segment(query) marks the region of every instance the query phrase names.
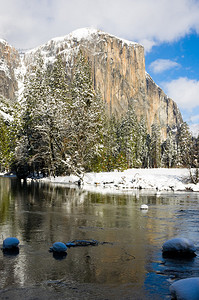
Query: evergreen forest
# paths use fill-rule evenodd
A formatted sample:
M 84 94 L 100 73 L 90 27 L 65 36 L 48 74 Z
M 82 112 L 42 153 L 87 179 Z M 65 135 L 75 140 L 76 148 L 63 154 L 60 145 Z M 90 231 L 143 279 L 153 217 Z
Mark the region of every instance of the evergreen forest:
M 66 78 L 65 65 L 59 55 L 53 64 L 46 65 L 40 56 L 36 65 L 30 70 L 24 81 L 24 90 L 23 97 L 20 102 L 16 101 L 14 105 L 10 106 L 6 104 L 10 118 L 0 118 L 0 165 L 1 171 L 12 172 L 16 173 L 19 178 L 25 178 L 29 176 L 53 176 L 74 174 L 80 177 L 86 172 L 95 172 L 119 170 L 124 170 L 130 168 L 154 168 L 193 167 L 198 168 L 199 162 L 199 138 L 194 138 L 191 134 L 188 126 L 184 121 L 176 131 L 168 129 L 167 139 L 162 143 L 159 124 L 154 123 L 151 127 L 151 134 L 148 133 L 144 118 L 138 120 L 134 110 L 130 103 L 127 113 L 119 120 L 114 115 L 108 116 L 99 91 L 95 91 L 93 87 L 90 64 L 81 52 L 78 53 L 72 77 L 70 81 Z

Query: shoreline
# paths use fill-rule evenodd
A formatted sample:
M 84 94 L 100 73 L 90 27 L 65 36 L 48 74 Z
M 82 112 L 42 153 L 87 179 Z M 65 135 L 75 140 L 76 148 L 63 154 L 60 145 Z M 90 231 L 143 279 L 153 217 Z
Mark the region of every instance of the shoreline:
M 79 177 L 75 175 L 62 176 L 52 177 L 53 176 L 42 178 L 27 178 L 27 182 L 33 181 L 50 183 L 57 184 L 61 184 L 70 187 L 76 187 L 78 186 L 85 190 L 104 192 L 108 191 L 117 192 L 143 191 L 156 192 L 199 192 L 199 183 L 196 184 L 190 183 L 190 178 L 189 169 L 184 168 L 180 169 L 174 168 L 175 169 L 161 168 L 155 168 L 153 169 L 128 169 L 124 171 L 120 172 L 121 171 L 107 172 L 95 173 L 93 172 L 84 174 L 82 184 L 79 183 Z M 0 177 L 5 177 L 16 178 L 16 175 L 8 175 L 8 173 L 0 173 Z
M 173 169 L 160 168 L 156 169 L 129 169 L 122 172 L 116 172 L 86 173 L 84 174 L 82 188 L 86 190 L 97 190 L 100 192 L 101 190 L 122 191 L 143 190 L 158 191 L 162 191 L 169 192 L 167 191 L 188 192 L 199 192 L 199 183 L 195 184 L 188 182 L 190 178 L 189 171 L 188 169 Z M 59 184 L 66 184 L 70 186 L 75 185 L 77 186 L 79 178 L 74 175 L 68 176 L 49 177 L 43 178 L 38 180 L 42 182 L 47 182 Z

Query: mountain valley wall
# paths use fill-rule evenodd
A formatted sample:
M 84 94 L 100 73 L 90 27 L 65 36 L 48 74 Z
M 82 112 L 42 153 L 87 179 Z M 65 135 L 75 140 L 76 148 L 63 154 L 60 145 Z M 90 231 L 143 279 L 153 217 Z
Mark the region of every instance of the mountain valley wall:
M 117 118 L 121 118 L 127 111 L 130 104 L 134 107 L 138 120 L 143 116 L 145 117 L 149 134 L 151 129 L 151 125 L 156 122 L 160 125 L 162 141 L 166 138 L 168 128 L 178 128 L 183 121 L 181 114 L 176 104 L 172 99 L 168 98 L 161 88 L 157 86 L 150 76 L 145 72 L 145 64 L 144 49 L 141 45 L 123 40 L 103 32 L 95 30 L 82 37 L 78 37 L 71 34 L 59 39 L 54 39 L 43 45 L 26 53 L 23 59 L 23 63 L 27 70 L 37 62 L 39 55 L 43 56 L 45 62 L 52 62 L 58 54 L 61 54 L 66 64 L 66 70 L 68 78 L 71 78 L 76 57 L 80 48 L 90 62 L 91 66 L 93 82 L 95 90 L 100 90 L 103 99 L 106 105 L 107 111 L 109 115 L 114 114 Z M 18 52 L 10 46 L 3 47 L 0 41 L 0 53 L 6 63 L 9 74 L 0 70 L 0 94 L 12 100 L 17 93 L 17 79 L 15 75 L 15 70 L 20 66 L 20 60 Z

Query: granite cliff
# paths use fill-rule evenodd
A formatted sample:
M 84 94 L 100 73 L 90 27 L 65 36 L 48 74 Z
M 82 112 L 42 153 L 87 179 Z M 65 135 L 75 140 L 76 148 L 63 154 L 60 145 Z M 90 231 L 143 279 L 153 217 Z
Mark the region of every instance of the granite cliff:
M 1 96 L 12 101 L 16 99 L 16 92 L 18 91 L 18 87 L 17 76 L 15 72 L 16 71 L 20 64 L 20 57 L 18 51 L 14 48 L 9 45 L 6 41 L 0 39 L 0 96 Z
M 115 114 L 119 119 L 127 110 L 130 103 L 134 106 L 138 119 L 143 115 L 146 119 L 149 132 L 152 124 L 156 122 L 161 126 L 162 139 L 166 138 L 167 131 L 168 127 L 175 128 L 183 121 L 179 110 L 175 102 L 166 95 L 155 83 L 145 70 L 145 65 L 144 48 L 139 44 L 127 41 L 95 29 L 89 29 L 86 28 L 77 30 L 66 36 L 53 39 L 41 46 L 27 52 L 22 59 L 22 63 L 20 68 L 20 57 L 16 50 L 6 44 L 0 42 L 1 56 L 6 61 L 8 73 L 0 71 L 0 94 L 7 98 L 13 100 L 18 91 L 17 82 L 22 74 L 22 64 L 28 70 L 36 63 L 39 55 L 42 55 L 46 63 L 52 63 L 57 55 L 61 54 L 66 63 L 66 69 L 68 80 L 72 77 L 76 54 L 77 54 L 80 48 L 84 54 L 89 60 L 91 64 L 93 81 L 95 90 L 99 89 L 106 104 L 107 110 L 109 114 Z

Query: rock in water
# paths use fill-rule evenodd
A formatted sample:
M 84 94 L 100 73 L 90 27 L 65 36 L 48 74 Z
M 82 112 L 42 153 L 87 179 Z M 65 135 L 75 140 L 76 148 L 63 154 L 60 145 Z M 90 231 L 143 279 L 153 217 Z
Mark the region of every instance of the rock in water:
M 74 240 L 66 243 L 67 248 L 68 247 L 72 247 L 85 246 L 96 246 L 100 243 L 97 241 L 92 239 L 90 240 Z
M 19 240 L 15 237 L 10 237 L 6 238 L 3 242 L 3 250 L 13 249 L 18 247 L 19 243 Z
M 199 277 L 195 277 L 191 278 L 188 278 L 176 281 L 170 287 L 171 296 L 175 299 L 180 300 L 180 299 L 187 300 L 198 300 L 199 298 Z
M 67 247 L 64 243 L 60 242 L 55 242 L 50 249 L 52 251 L 58 253 L 62 253 L 67 251 Z
M 196 249 L 194 245 L 193 242 L 185 238 L 174 238 L 167 241 L 163 244 L 162 249 L 163 255 L 173 257 L 193 257 L 197 255 L 195 253 Z
M 140 208 L 142 210 L 148 210 L 148 205 L 144 204 L 142 204 Z

